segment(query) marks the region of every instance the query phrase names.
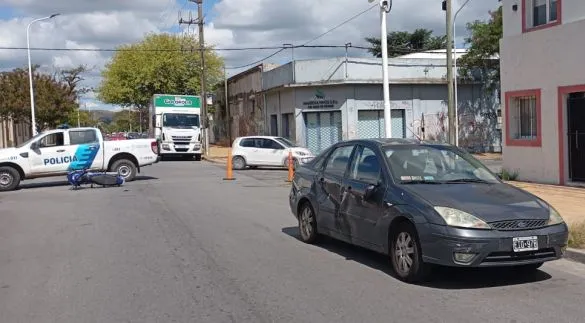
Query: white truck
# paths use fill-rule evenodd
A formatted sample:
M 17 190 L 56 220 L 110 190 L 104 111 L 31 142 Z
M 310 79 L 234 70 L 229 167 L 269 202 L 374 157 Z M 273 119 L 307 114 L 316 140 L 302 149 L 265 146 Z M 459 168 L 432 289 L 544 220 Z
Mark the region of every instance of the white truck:
M 14 148 L 0 149 L 0 191 L 8 191 L 15 190 L 19 185 L 21 180 L 66 175 L 69 171 L 85 169 L 116 172 L 123 176 L 126 181 L 132 181 L 142 167 L 158 162 L 158 142 L 154 139 L 137 139 L 117 141 L 104 141 L 101 131 L 96 128 L 73 128 L 69 129 L 57 129 L 41 133 Z
M 153 96 L 150 107 L 150 119 L 149 136 L 157 139 L 159 143 L 160 149 L 159 153 L 162 158 L 166 156 L 182 156 L 201 160 L 201 120 L 200 116 L 201 104 L 201 100 L 200 96 L 157 94 Z

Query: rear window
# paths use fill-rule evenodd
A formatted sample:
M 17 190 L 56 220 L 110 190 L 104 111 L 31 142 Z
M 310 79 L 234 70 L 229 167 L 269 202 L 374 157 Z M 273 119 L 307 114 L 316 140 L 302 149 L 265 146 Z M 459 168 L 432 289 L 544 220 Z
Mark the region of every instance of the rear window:
M 255 147 L 255 142 L 253 138 L 246 138 L 241 140 L 239 145 L 242 147 L 247 147 L 251 148 Z

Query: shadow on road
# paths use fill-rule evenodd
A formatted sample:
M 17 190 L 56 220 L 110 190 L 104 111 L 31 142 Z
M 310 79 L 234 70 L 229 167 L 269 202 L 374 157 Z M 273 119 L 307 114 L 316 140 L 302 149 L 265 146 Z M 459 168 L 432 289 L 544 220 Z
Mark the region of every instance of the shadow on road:
M 64 181 L 54 181 L 48 182 L 32 183 L 22 184 L 16 189 L 19 190 L 26 190 L 44 188 L 56 187 L 65 186 L 70 186 L 69 182 L 66 180 L 62 180 Z M 157 177 L 147 176 L 136 176 L 133 182 L 153 180 L 157 180 L 158 178 Z M 98 187 L 98 185 L 95 186 Z
M 519 272 L 515 272 L 510 268 L 467 268 L 435 267 L 431 276 L 427 282 L 418 285 L 431 288 L 452 290 L 461 289 L 476 289 L 494 287 L 518 285 L 543 281 L 553 278 L 548 273 L 538 270 L 530 274 L 522 274 Z M 322 237 L 317 246 L 339 255 L 343 257 L 347 260 L 354 261 L 385 273 L 396 278 L 387 257 L 378 253 L 359 247 L 326 237 Z M 282 232 L 294 238 L 299 238 L 298 227 L 287 227 L 282 229 Z

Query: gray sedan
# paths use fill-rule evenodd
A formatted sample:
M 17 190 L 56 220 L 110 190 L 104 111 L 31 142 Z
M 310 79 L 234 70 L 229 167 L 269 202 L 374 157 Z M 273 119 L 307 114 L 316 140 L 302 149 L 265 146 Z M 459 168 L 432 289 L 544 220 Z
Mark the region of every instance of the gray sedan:
M 321 234 L 388 255 L 397 278 L 409 282 L 420 281 L 427 277 L 433 265 L 468 267 L 512 266 L 519 270 L 536 270 L 545 262 L 561 258 L 567 245 L 568 229 L 558 212 L 544 201 L 525 191 L 503 182 L 479 161 L 461 149 L 450 145 L 402 139 L 370 139 L 340 142 L 330 147 L 308 164 L 298 168 L 295 173 L 289 198 L 291 210 L 298 220 L 301 241 L 315 243 Z

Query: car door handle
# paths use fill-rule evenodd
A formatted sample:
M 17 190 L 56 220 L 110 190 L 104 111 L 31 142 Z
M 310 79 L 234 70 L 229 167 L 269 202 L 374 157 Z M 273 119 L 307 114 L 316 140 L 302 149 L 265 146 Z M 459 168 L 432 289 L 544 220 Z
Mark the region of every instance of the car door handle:
M 58 152 L 65 152 L 65 149 L 60 149 L 58 150 L 56 151 Z

